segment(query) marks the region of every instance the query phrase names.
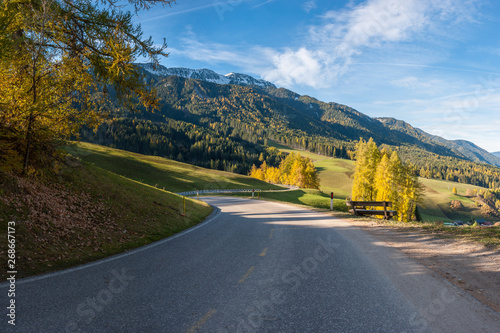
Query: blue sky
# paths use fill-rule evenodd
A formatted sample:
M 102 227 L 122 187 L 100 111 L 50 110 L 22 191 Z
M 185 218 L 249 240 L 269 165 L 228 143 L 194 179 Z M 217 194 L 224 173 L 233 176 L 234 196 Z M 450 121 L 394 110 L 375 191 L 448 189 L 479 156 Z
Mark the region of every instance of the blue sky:
M 370 0 L 366 1 L 274 0 L 179 0 L 171 7 L 156 7 L 147 12 L 141 12 L 134 22 L 141 23 L 145 36 L 150 35 L 159 42 L 166 37 L 170 56 L 160 61 L 165 67 L 208 68 L 222 74 L 237 72 L 268 80 L 279 86 L 329 102 L 345 104 L 373 117 L 392 117 L 403 120 L 430 133 L 450 139 L 463 139 L 471 141 L 491 152 L 500 151 L 500 1 L 452 0 Z

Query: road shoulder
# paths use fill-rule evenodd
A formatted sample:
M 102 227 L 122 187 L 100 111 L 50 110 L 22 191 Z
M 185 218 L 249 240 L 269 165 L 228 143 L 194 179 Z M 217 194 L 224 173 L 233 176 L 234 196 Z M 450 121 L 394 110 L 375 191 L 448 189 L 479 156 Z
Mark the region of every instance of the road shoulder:
M 483 245 L 471 241 L 448 238 L 442 238 L 439 234 L 393 227 L 382 225 L 375 222 L 367 222 L 354 219 L 346 219 L 349 223 L 358 227 L 380 240 L 399 250 L 441 276 L 457 287 L 463 290 L 495 311 L 500 313 L 500 249 L 488 249 Z

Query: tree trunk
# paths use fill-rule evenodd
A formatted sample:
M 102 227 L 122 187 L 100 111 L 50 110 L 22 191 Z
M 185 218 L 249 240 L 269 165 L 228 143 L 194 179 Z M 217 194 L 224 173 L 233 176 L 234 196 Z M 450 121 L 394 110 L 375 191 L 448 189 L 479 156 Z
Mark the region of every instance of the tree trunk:
M 26 148 L 24 157 L 23 170 L 23 174 L 26 174 L 27 169 L 29 161 L 29 157 L 30 153 L 32 138 L 32 130 L 33 118 L 33 114 L 29 114 L 31 115 L 28 118 L 28 125 L 26 139 Z
M 408 222 L 411 222 L 413 210 L 413 204 L 410 204 L 410 206 L 408 212 Z
M 30 152 L 32 141 L 33 124 L 35 117 L 32 110 L 28 118 L 28 124 L 26 136 L 26 149 L 24 158 L 23 169 L 23 174 L 26 174 L 27 169 L 29 162 Z M 32 69 L 32 91 L 33 93 L 32 102 L 33 108 L 37 102 L 36 69 L 36 57 L 33 62 Z

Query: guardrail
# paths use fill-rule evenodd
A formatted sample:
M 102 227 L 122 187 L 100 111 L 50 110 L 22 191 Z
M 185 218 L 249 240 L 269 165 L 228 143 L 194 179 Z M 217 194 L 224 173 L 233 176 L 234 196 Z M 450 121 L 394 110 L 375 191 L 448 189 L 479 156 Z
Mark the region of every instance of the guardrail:
M 176 193 L 176 194 L 184 196 L 188 196 L 200 194 L 204 194 L 231 193 L 245 192 L 249 192 L 256 191 L 254 192 L 262 191 L 259 189 L 216 189 L 212 190 L 205 190 L 191 191 Z
M 263 192 L 261 191 L 270 192 L 276 192 L 296 190 L 300 188 L 298 186 L 290 185 L 278 185 L 284 187 L 283 189 L 277 190 L 272 190 L 250 189 L 219 189 L 199 190 L 189 191 L 177 193 L 176 194 L 183 196 L 188 196 L 202 194 L 232 193 L 245 192 Z

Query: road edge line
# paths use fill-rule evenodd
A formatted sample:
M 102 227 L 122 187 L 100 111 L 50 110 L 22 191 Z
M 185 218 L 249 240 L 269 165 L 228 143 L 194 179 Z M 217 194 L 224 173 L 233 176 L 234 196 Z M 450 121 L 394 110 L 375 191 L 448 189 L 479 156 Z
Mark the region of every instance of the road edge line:
M 104 258 L 70 268 L 35 276 L 20 279 L 16 281 L 16 284 L 20 284 L 33 282 L 53 277 L 70 273 L 88 268 L 112 261 L 120 259 L 127 256 L 133 255 L 157 246 L 162 245 L 204 226 L 210 223 L 220 214 L 221 210 L 217 207 L 210 205 L 213 209 L 212 213 L 203 221 L 196 225 L 171 236 L 152 243 Z M 8 287 L 10 282 L 0 282 L 0 288 Z

